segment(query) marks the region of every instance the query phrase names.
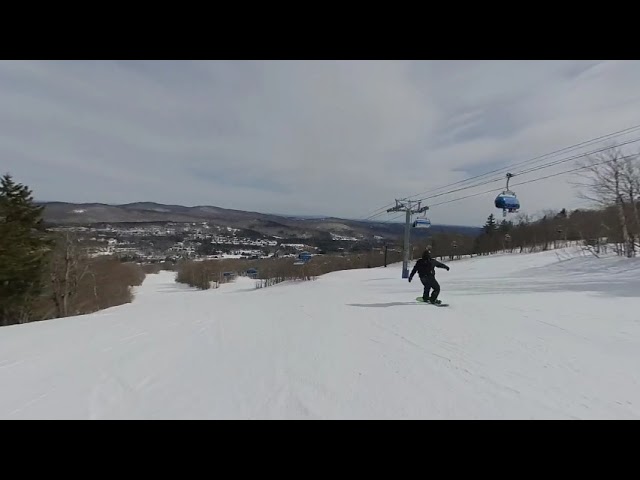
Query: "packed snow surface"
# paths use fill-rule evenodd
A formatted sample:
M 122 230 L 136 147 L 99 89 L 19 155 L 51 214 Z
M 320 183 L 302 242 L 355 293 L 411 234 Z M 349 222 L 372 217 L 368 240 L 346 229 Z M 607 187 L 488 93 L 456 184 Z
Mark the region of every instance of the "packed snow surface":
M 451 306 L 440 308 L 414 302 L 423 289 L 417 277 L 410 283 L 401 278 L 401 265 L 330 273 L 314 281 L 281 284 L 256 290 L 254 280 L 242 277 L 213 291 L 198 291 L 174 282 L 173 272 L 150 275 L 136 291 L 135 302 L 88 315 L 0 328 L 0 419 L 211 419 L 222 418 L 257 419 L 555 419 L 640 419 L 640 259 L 596 258 L 573 249 L 529 254 L 501 254 L 448 262 L 451 271 L 437 270 L 442 300 Z

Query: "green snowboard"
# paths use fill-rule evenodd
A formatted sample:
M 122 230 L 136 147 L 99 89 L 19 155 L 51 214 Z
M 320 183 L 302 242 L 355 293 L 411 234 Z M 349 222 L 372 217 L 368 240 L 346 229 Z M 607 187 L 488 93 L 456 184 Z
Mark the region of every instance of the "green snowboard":
M 424 302 L 423 297 L 416 297 L 416 301 L 420 302 L 418 303 L 423 303 L 438 307 L 445 307 L 450 305 L 445 303 L 437 304 L 433 304 L 429 302 Z

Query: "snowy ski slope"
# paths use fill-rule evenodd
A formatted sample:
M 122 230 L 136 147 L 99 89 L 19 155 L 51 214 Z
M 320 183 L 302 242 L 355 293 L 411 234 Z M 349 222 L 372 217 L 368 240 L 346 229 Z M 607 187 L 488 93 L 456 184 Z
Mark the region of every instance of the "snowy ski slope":
M 502 255 L 448 262 L 451 271 L 436 270 L 448 309 L 415 303 L 422 287 L 417 277 L 411 284 L 401 278 L 401 265 L 354 271 L 334 272 L 311 282 L 287 283 L 256 291 L 253 280 L 242 278 L 217 290 L 201 292 L 175 283 L 171 272 L 148 276 L 132 303 L 90 315 L 0 328 L 0 418 L 7 419 L 294 419 L 510 419 L 566 419 L 640 419 L 640 259 L 600 258 L 579 255 L 573 251 Z

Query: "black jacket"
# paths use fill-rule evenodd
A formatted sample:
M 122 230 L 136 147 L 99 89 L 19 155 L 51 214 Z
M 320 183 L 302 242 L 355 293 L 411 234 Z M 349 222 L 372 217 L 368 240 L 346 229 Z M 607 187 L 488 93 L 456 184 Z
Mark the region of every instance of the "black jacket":
M 419 277 L 430 276 L 435 276 L 435 268 L 443 268 L 449 270 L 449 267 L 433 258 L 420 258 L 416 263 L 413 269 L 410 274 L 409 279 L 411 280 L 417 272 Z

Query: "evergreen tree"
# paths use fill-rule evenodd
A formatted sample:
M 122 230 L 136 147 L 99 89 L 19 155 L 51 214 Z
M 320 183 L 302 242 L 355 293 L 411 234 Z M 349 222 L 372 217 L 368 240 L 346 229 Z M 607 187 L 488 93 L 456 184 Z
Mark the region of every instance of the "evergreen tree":
M 41 292 L 48 253 L 52 244 L 46 233 L 42 219 L 43 208 L 35 205 L 31 192 L 25 185 L 15 183 L 10 175 L 6 174 L 0 180 L 0 326 L 27 321 L 30 302 Z
M 490 235 L 491 235 L 496 231 L 497 227 L 496 221 L 493 213 L 491 214 L 490 214 L 484 226 L 483 226 L 485 234 Z

